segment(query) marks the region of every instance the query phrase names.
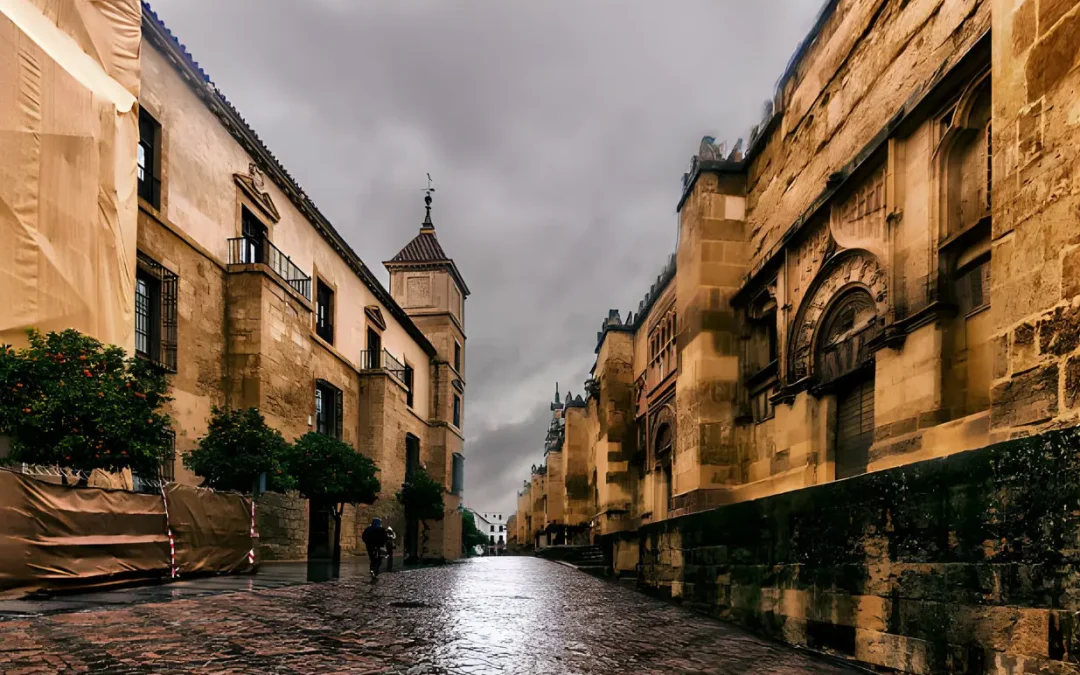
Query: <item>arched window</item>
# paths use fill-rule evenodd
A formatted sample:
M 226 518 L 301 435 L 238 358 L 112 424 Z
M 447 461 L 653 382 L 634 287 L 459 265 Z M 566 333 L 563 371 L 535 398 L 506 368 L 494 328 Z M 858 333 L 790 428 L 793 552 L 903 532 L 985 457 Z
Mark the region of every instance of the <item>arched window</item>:
M 657 496 L 657 502 L 654 506 L 654 518 L 659 519 L 666 518 L 671 507 L 673 492 L 673 439 L 672 428 L 669 423 L 663 422 L 656 433 L 654 444 L 654 454 L 659 470 L 657 474 L 658 485 Z
M 989 76 L 965 91 L 955 106 L 941 117 L 943 164 L 942 188 L 943 224 L 941 251 L 942 298 L 957 308 L 954 318 L 943 324 L 942 404 L 949 420 L 988 410 L 990 401 L 989 392 L 993 358 L 990 347 L 993 328 L 989 314 L 991 278 L 990 256 L 991 216 L 993 188 L 992 98 Z
M 873 442 L 874 432 L 875 385 L 872 353 L 867 345 L 880 333 L 877 306 L 871 295 L 859 286 L 841 295 L 834 301 L 821 326 L 815 357 L 815 369 L 821 382 L 830 384 L 836 396 L 833 454 L 836 478 L 840 479 L 864 473 L 868 465 L 868 451 Z
M 988 79 L 942 117 L 941 122 L 947 154 L 944 169 L 946 238 L 962 232 L 989 217 L 992 198 L 992 158 L 991 91 Z
M 828 383 L 843 377 L 865 366 L 873 360 L 867 343 L 880 332 L 876 303 L 869 293 L 860 288 L 846 293 L 837 300 L 823 324 L 817 345 L 816 370 L 819 382 Z

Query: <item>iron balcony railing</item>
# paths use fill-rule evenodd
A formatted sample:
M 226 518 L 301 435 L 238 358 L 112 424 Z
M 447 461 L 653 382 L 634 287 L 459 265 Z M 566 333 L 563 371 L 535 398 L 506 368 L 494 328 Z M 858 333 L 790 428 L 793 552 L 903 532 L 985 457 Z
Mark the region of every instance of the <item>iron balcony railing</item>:
M 289 257 L 283 253 L 265 237 L 249 236 L 244 236 L 229 239 L 229 264 L 251 264 L 258 263 L 265 264 L 291 287 L 307 299 L 311 300 L 311 277 L 294 264 Z
M 361 352 L 361 370 L 384 370 L 390 373 L 399 379 L 405 382 L 406 374 L 406 367 L 385 349 L 380 352 L 376 351 L 368 350 Z

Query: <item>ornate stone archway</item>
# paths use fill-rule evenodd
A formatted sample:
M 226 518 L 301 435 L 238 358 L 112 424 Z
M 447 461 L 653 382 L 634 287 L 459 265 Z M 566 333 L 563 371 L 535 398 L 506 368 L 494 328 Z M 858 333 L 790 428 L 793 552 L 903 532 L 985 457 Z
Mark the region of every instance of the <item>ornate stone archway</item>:
M 814 375 L 815 361 L 815 350 L 822 320 L 835 304 L 858 288 L 876 308 L 878 317 L 884 316 L 887 308 L 887 276 L 874 255 L 868 252 L 860 250 L 842 252 L 823 268 L 803 302 L 792 328 L 789 351 L 789 381 L 795 383 Z
M 659 457 L 663 452 L 668 451 L 673 455 L 676 439 L 675 413 L 671 405 L 664 404 L 651 416 L 649 429 L 650 435 L 649 441 L 648 466 L 655 468 Z

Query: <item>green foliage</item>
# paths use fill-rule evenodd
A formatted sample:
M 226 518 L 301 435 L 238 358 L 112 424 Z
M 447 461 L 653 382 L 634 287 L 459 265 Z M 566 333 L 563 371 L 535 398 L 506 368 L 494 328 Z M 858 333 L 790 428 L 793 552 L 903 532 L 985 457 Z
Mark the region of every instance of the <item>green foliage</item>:
M 442 484 L 431 478 L 423 468 L 418 468 L 405 482 L 397 495 L 398 501 L 403 505 L 406 519 L 421 521 L 433 520 L 438 521 L 443 519 L 445 515 L 444 495 L 446 491 Z
M 464 549 L 471 553 L 475 546 L 485 546 L 489 544 L 489 536 L 481 531 L 477 526 L 473 512 L 466 509 L 462 513 L 462 544 Z
M 128 468 L 144 476 L 156 476 L 162 459 L 172 446 L 169 417 L 160 410 L 169 399 L 169 383 L 159 368 L 141 359 L 126 357 L 124 351 L 69 329 L 59 333 L 29 332 L 29 347 L 16 350 L 5 344 L 0 347 L 0 433 L 11 436 L 13 461 L 69 467 L 86 470 L 99 468 L 111 471 Z
M 377 475 L 378 470 L 372 460 L 358 452 L 349 444 L 317 432 L 309 432 L 296 441 L 286 455 L 287 472 L 295 479 L 297 488 L 303 496 L 313 501 L 337 505 L 346 504 L 373 504 L 381 487 Z
M 289 445 L 278 431 L 268 426 L 258 409 L 228 410 L 214 407 L 207 432 L 200 440 L 197 448 L 183 456 L 184 466 L 204 479 L 204 486 L 220 490 L 233 490 L 246 493 L 250 492 L 256 479 L 266 472 L 268 490 L 284 491 L 293 488 L 293 482 L 282 464 Z

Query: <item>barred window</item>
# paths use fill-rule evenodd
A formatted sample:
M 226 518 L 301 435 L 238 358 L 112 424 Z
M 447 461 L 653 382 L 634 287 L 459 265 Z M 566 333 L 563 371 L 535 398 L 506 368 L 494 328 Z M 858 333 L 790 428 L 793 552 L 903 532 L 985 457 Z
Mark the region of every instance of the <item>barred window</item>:
M 343 395 L 341 390 L 322 380 L 318 380 L 316 384 L 315 396 L 316 418 L 316 431 L 339 440 L 343 439 Z
M 137 258 L 135 294 L 135 350 L 137 355 L 147 359 L 171 372 L 176 372 L 177 367 L 178 297 L 178 276 L 140 251 Z
M 175 433 L 171 431 L 168 434 L 169 444 L 165 453 L 162 458 L 159 474 L 161 482 L 175 482 L 175 462 L 176 458 L 175 445 Z

